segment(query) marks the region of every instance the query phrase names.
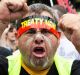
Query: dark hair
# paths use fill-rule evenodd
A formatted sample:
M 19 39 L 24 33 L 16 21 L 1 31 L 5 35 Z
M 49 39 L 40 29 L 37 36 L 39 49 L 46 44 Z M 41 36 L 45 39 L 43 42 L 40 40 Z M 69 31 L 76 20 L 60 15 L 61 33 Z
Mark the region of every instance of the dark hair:
M 14 25 L 11 25 L 9 29 L 9 32 L 13 32 L 13 29 L 16 28 Z

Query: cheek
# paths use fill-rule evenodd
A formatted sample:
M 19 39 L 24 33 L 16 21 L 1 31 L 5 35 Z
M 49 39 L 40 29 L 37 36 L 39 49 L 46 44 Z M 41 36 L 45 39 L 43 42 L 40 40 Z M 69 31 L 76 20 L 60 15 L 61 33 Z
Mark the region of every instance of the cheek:
M 48 36 L 49 40 L 50 38 L 51 43 L 53 46 L 57 45 L 57 38 L 54 36 Z
M 9 32 L 8 37 L 9 39 L 13 39 L 14 37 L 13 38 L 14 34 L 10 33 Z
M 20 39 L 18 45 L 19 43 L 19 47 L 22 52 L 24 52 L 24 55 L 26 53 L 30 53 L 31 43 L 33 39 L 26 36 L 27 37 L 23 37 Z
M 7 36 L 8 38 L 12 35 L 8 33 Z
M 58 41 L 57 38 L 55 36 L 48 36 L 49 39 L 50 40 L 50 45 L 51 45 L 50 47 L 52 48 L 49 50 L 50 55 L 54 55 L 57 49 L 58 46 Z M 50 51 L 51 50 L 51 51 Z
M 28 37 L 20 37 L 18 44 L 22 47 L 23 46 L 24 46 L 25 43 L 28 39 Z

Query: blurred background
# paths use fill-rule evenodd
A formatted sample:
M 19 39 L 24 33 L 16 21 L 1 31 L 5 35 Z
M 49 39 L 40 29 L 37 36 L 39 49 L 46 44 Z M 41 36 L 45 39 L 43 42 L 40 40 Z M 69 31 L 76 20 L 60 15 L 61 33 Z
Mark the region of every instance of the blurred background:
M 69 12 L 73 12 L 69 9 L 75 9 L 78 13 L 80 10 L 80 0 L 28 0 L 27 4 L 28 2 L 28 5 L 35 3 L 43 3 L 49 5 L 47 6 L 52 6 L 57 4 L 60 5 L 64 6 Z M 75 12 L 74 11 L 74 13 L 75 13 Z

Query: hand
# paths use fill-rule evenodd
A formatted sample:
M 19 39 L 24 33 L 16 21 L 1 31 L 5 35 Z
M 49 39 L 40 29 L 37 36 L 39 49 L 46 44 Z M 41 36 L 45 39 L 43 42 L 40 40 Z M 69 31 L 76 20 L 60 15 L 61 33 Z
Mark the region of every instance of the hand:
M 80 15 L 76 14 L 71 14 L 67 13 L 69 14 L 64 14 L 60 19 L 58 23 L 59 26 L 62 30 L 68 39 L 75 45 L 76 48 L 80 53 L 79 49 L 80 51 Z
M 18 10 L 22 9 L 23 6 L 26 1 L 27 0 L 0 0 L 5 3 L 11 11 L 15 12 L 16 11 L 20 11 Z
M 27 13 L 28 9 L 28 7 L 25 0 L 1 0 L 0 5 L 0 20 L 7 21 L 11 20 L 15 20 L 23 16 L 23 14 Z
M 28 7 L 26 2 L 24 1 L 26 0 L 1 0 L 0 3 L 0 38 L 2 34 L 2 33 L 4 30 L 8 25 L 11 20 L 15 20 L 23 17 L 23 15 L 25 15 L 28 11 Z

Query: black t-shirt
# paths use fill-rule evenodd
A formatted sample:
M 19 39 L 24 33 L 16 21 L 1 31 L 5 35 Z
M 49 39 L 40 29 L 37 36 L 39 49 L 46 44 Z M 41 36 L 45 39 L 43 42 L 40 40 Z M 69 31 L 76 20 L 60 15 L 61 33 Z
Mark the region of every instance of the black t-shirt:
M 0 57 L 0 75 L 8 75 L 8 61 L 5 57 L 1 56 Z M 71 75 L 80 75 L 80 61 L 79 60 L 75 60 L 73 63 L 71 70 Z M 55 63 L 53 63 L 53 64 L 47 75 L 54 75 L 52 74 L 56 75 L 59 75 L 55 65 Z M 30 75 L 23 69 L 25 68 L 21 67 L 20 75 Z M 64 73 L 62 74 L 64 75 Z

